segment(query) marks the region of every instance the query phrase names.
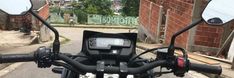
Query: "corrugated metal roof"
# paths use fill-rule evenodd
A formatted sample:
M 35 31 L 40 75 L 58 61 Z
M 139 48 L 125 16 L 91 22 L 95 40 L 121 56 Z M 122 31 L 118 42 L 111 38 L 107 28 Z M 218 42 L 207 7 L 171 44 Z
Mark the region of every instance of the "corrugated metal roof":
M 46 0 L 31 0 L 33 5 L 33 10 L 38 10 L 39 9 L 46 4 Z

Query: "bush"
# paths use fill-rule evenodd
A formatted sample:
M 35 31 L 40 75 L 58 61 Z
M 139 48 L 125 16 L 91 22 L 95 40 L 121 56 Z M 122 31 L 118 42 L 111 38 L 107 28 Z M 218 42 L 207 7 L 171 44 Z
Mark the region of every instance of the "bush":
M 60 12 L 60 8 L 58 7 L 51 7 L 50 10 L 51 13 L 59 13 Z
M 87 22 L 87 15 L 88 17 L 87 13 L 83 12 L 85 11 L 80 10 L 76 10 L 74 11 L 77 17 L 77 22 L 81 24 L 86 24 Z

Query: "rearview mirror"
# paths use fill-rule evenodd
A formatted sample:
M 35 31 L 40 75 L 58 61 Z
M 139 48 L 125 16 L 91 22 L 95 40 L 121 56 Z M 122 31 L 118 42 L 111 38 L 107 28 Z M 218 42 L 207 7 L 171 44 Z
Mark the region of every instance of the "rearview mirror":
M 222 25 L 234 19 L 234 4 L 233 6 L 234 0 L 211 0 L 203 12 L 202 17 L 208 24 L 215 25 Z
M 7 14 L 14 15 L 22 15 L 28 12 L 32 7 L 31 1 L 29 0 L 1 0 L 0 3 L 0 10 L 1 10 L 7 13 Z

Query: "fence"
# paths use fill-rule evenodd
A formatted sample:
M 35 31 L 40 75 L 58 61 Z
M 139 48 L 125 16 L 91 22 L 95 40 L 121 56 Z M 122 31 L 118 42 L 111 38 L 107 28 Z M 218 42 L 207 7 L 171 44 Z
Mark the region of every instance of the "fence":
M 71 14 L 66 13 L 62 15 L 58 13 L 50 13 L 50 22 L 53 23 L 69 23 L 69 20 L 72 19 L 73 19 L 76 24 L 77 22 L 77 17 L 74 13 L 72 17 Z
M 119 16 L 107 16 L 92 14 L 88 14 L 87 24 L 92 25 L 114 25 L 129 26 L 136 26 L 140 25 L 138 23 L 138 17 L 134 17 L 126 16 L 127 17 Z M 50 22 L 53 23 L 67 23 L 67 19 L 65 18 L 69 18 L 65 16 L 67 15 L 63 15 L 64 17 L 63 19 L 62 16 L 58 14 L 54 13 L 51 13 L 50 16 Z M 76 18 L 75 21 L 79 20 L 83 20 L 78 18 L 80 17 L 74 17 Z
M 56 13 L 50 13 L 50 22 L 53 23 L 65 23 L 64 17 L 63 19 L 62 16 L 60 14 Z
M 140 2 L 139 17 L 139 22 L 140 24 L 139 29 L 144 32 L 147 37 L 150 37 L 152 41 L 157 42 L 159 42 L 159 38 L 163 43 L 163 39 L 162 40 L 160 36 L 161 34 L 160 29 L 164 29 L 162 23 L 163 10 L 163 6 L 156 4 L 148 0 L 141 0 Z M 163 34 L 162 38 L 165 38 L 164 37 L 164 30 L 163 32 L 162 30 Z M 142 38 L 142 40 L 144 36 L 145 37 L 143 34 Z

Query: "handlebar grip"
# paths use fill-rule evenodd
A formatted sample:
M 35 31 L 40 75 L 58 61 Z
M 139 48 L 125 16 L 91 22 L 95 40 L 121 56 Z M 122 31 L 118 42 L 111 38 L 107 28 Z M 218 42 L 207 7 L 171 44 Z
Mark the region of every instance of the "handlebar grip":
M 6 63 L 19 62 L 23 62 L 34 61 L 34 54 L 5 54 L 7 55 L 3 54 L 5 55 L 0 55 L 0 65 L 2 63 Z
M 190 63 L 190 69 L 193 70 L 207 73 L 218 74 L 219 76 L 222 72 L 222 70 L 221 66 L 214 66 L 203 64 Z

